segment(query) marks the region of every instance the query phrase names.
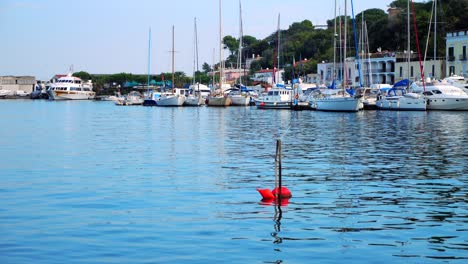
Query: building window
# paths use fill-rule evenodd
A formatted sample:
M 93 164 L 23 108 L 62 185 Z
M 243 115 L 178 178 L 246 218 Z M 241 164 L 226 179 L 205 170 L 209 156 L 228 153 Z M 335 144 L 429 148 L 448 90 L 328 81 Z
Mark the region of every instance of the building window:
M 449 47 L 448 52 L 448 61 L 453 61 L 455 60 L 454 53 L 454 47 Z
M 451 76 L 455 74 L 455 66 L 450 66 L 449 69 L 449 76 Z
M 411 66 L 410 69 L 410 77 L 413 77 L 413 66 Z
M 435 65 L 432 65 L 432 77 L 435 77 Z
M 403 69 L 400 65 L 399 72 L 399 77 L 403 77 Z

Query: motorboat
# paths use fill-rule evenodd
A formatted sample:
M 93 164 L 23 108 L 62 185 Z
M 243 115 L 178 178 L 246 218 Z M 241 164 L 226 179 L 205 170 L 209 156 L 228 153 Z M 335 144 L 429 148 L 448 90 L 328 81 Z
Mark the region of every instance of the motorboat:
M 381 94 L 377 96 L 376 105 L 377 109 L 384 110 L 399 110 L 422 111 L 426 111 L 426 99 L 420 94 L 406 91 L 409 86 L 409 80 L 406 79 L 396 83 L 392 88 L 388 90 L 386 94 Z
M 3 90 L 5 89 L 0 89 L 0 98 L 7 97 L 5 96 L 12 95 L 12 91 L 10 90 L 5 90 L 7 89 Z
M 144 100 L 142 95 L 140 92 L 136 91 L 131 91 L 130 93 L 123 97 L 116 97 L 115 100 L 115 104 L 118 105 L 123 105 L 127 106 L 134 105 L 142 105 Z
M 22 90 L 17 90 L 15 93 L 16 96 L 21 97 L 26 97 L 31 95 L 32 94 Z
M 47 92 L 50 100 L 86 100 L 95 98 L 95 93 L 92 89 L 92 84 L 91 80 L 85 82 L 69 73 L 68 75 L 60 78 L 54 83 L 51 84 Z
M 369 110 L 373 110 L 377 109 L 376 103 L 377 99 L 377 96 L 383 92 L 387 91 L 392 88 L 392 86 L 388 84 L 372 84 L 371 87 L 366 87 L 358 88 L 356 91 L 356 96 L 360 97 L 361 99 L 362 107 L 360 107 L 360 109 Z
M 413 85 L 413 91 L 420 91 L 426 100 L 428 110 L 468 110 L 468 94 L 463 91 L 462 88 L 457 87 L 445 81 L 427 81 L 424 86 L 418 84 L 417 86 Z
M 187 90 L 188 89 L 178 88 L 174 88 L 173 87 L 172 92 L 165 92 L 160 94 L 156 101 L 156 106 L 170 107 L 171 106 L 182 106 L 184 103 L 186 98 L 185 94 Z
M 292 88 L 280 87 L 274 87 L 269 90 L 267 94 L 261 95 L 255 100 L 255 104 L 258 109 L 291 109 L 294 99 L 294 91 Z

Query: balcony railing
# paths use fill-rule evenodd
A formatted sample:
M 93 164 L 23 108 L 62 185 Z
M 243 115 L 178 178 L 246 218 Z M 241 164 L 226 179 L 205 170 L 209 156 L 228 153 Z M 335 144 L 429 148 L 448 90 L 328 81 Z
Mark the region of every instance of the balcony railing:
M 455 61 L 455 56 L 448 56 L 448 61 Z
M 462 61 L 467 61 L 467 56 L 462 54 L 463 55 L 459 55 L 459 60 Z

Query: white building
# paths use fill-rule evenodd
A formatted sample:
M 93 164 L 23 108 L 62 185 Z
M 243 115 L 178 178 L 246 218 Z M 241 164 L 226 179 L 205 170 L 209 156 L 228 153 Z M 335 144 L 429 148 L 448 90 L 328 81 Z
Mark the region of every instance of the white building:
M 447 33 L 446 38 L 446 61 L 447 59 L 446 72 L 447 76 L 458 75 L 465 77 L 468 77 L 467 66 L 467 53 L 466 48 L 468 45 L 468 30 L 464 31 L 449 33 Z
M 318 79 L 320 83 L 330 85 L 334 79 L 341 80 L 348 80 L 348 85 L 356 86 L 360 86 L 360 77 L 362 80 L 362 86 L 369 86 L 372 84 L 393 84 L 395 81 L 395 56 L 385 55 L 375 55 L 375 53 L 371 59 L 361 59 L 359 65 L 361 72 L 359 75 L 358 65 L 356 59 L 352 57 L 347 58 L 344 67 L 342 63 L 336 63 L 336 77 L 332 76 L 334 64 L 332 63 L 322 63 L 318 64 Z
M 274 83 L 273 76 L 273 69 L 266 69 L 255 72 L 251 80 L 254 81 L 262 82 L 272 84 Z M 278 84 L 284 84 L 284 69 L 280 69 L 275 71 L 275 77 L 276 75 L 275 82 Z
M 12 92 L 14 95 L 18 91 L 23 91 L 27 93 L 31 93 L 33 91 L 36 84 L 36 80 L 35 77 L 31 76 L 0 76 L 0 90 L 8 90 Z
M 408 69 L 407 56 L 405 53 L 398 53 L 382 52 L 380 53 L 372 54 L 370 59 L 362 59 L 360 64 L 361 70 L 362 86 L 369 86 L 372 84 L 393 84 L 403 79 L 408 79 L 412 81 L 417 81 L 421 79 L 420 65 L 417 54 L 412 54 L 410 63 Z M 345 71 L 341 63 L 336 63 L 336 80 L 342 80 L 347 79 L 349 85 L 356 86 L 360 86 L 360 77 L 355 57 L 351 57 L 346 59 Z M 431 60 L 421 63 L 425 69 L 425 77 L 433 77 L 441 79 L 445 77 L 444 70 L 444 61 L 440 60 Z M 318 78 L 321 83 L 328 85 L 333 81 L 333 63 L 322 63 L 318 65 Z

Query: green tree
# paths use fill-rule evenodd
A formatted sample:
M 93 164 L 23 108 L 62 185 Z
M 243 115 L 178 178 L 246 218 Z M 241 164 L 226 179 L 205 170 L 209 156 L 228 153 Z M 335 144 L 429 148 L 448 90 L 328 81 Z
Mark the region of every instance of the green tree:
M 223 42 L 226 48 L 227 47 L 229 50 L 231 55 L 235 54 L 238 49 L 239 44 L 238 40 L 233 37 L 228 35 L 223 38 Z
M 212 71 L 212 69 L 210 65 L 206 62 L 204 62 L 202 66 L 203 71 L 206 73 L 208 73 Z
M 91 80 L 92 78 L 92 77 L 89 73 L 84 71 L 79 71 L 81 72 L 77 72 L 73 73 L 73 76 L 77 77 L 85 81 Z

